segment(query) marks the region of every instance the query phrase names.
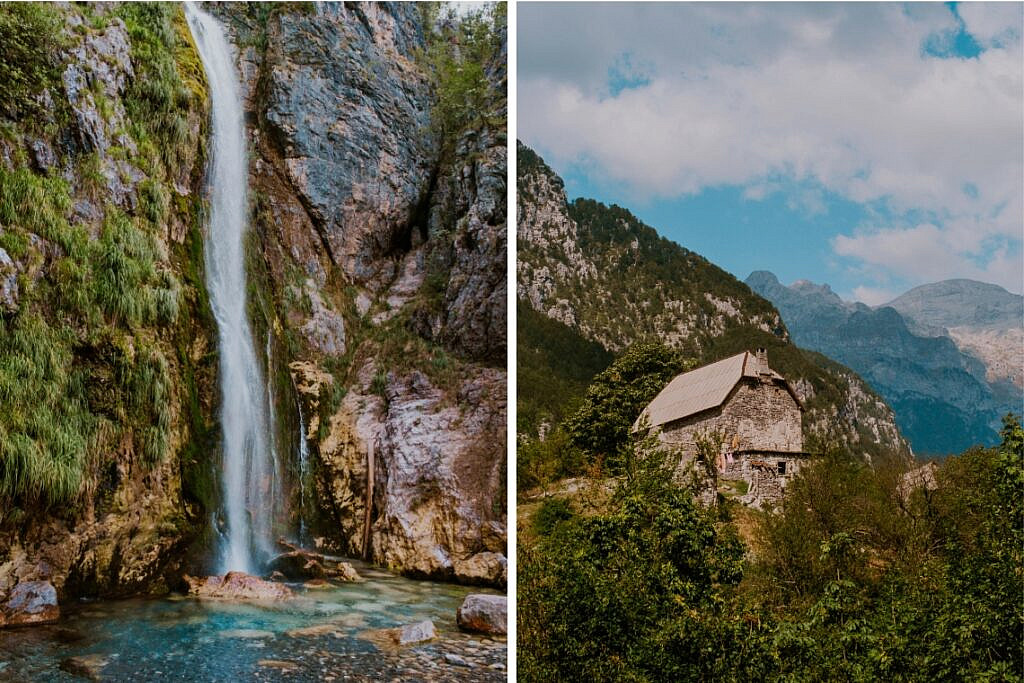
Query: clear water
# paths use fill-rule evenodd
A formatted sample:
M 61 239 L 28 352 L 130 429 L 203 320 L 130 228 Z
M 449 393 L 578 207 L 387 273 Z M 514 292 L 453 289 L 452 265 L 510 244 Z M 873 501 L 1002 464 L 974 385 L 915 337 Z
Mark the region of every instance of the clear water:
M 455 612 L 465 595 L 478 589 L 406 579 L 357 562 L 355 566 L 366 581 L 328 588 L 306 590 L 295 584 L 299 598 L 275 606 L 209 601 L 180 597 L 86 603 L 66 608 L 64 617 L 58 625 L 0 631 L 0 681 L 81 681 L 60 668 L 66 658 L 97 654 L 107 661 L 99 671 L 100 681 L 188 681 L 325 680 L 336 675 L 338 680 L 504 680 L 505 643 L 460 633 L 455 625 Z M 435 642 L 396 651 L 380 648 L 365 637 L 367 630 L 413 623 L 430 618 L 441 637 Z M 335 632 L 315 635 L 288 634 L 292 630 L 331 623 Z M 472 666 L 453 666 L 445 656 L 460 656 Z
M 248 161 L 241 91 L 232 48 L 218 20 L 187 2 L 185 13 L 209 82 L 212 110 L 209 231 L 204 243 L 207 288 L 218 329 L 219 372 L 220 377 L 225 541 L 222 551 L 221 571 L 256 573 L 272 552 L 273 526 L 283 507 L 280 478 L 272 447 L 266 382 L 258 362 L 247 312 L 244 235 L 248 228 Z

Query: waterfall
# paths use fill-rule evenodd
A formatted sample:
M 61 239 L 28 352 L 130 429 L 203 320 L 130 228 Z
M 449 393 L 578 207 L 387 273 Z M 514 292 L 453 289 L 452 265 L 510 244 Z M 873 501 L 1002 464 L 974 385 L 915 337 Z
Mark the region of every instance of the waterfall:
M 306 485 L 309 474 L 309 460 L 308 439 L 301 404 L 299 400 L 298 405 L 299 429 L 299 520 L 298 541 L 300 545 L 306 543 L 307 530 L 305 521 L 306 509 Z
M 206 282 L 213 313 L 218 327 L 223 469 L 222 482 L 226 531 L 221 550 L 221 571 L 257 572 L 257 555 L 261 561 L 272 553 L 272 524 L 278 507 L 275 496 L 280 486 L 273 481 L 276 469 L 270 442 L 269 408 L 262 370 L 258 363 L 246 307 L 246 282 L 244 236 L 247 226 L 247 196 L 248 164 L 241 92 L 232 49 L 218 20 L 188 2 L 185 13 L 209 83 L 212 108 L 209 232 L 204 242 Z

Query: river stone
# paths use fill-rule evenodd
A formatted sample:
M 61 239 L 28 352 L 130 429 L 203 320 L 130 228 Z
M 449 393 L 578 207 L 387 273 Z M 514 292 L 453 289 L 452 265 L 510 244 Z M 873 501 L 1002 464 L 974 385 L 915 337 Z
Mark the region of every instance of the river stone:
M 351 582 L 360 581 L 361 577 L 350 563 L 346 562 L 338 562 L 335 566 L 326 568 L 327 574 L 332 578 L 340 581 Z
M 184 576 L 185 580 L 189 587 L 189 594 L 202 598 L 237 600 L 274 601 L 292 598 L 295 593 L 286 585 L 261 579 L 257 577 L 240 572 L 230 572 L 223 576 L 198 577 Z
M 49 581 L 27 581 L 19 583 L 10 593 L 7 601 L 3 606 L 4 620 L 5 626 L 12 626 L 54 623 L 60 618 L 60 611 L 54 586 Z
M 437 633 L 432 621 L 427 620 L 404 626 L 400 630 L 399 645 L 410 645 L 429 641 L 437 638 Z
M 482 633 L 492 635 L 505 635 L 507 631 L 507 596 L 484 594 L 468 594 L 456 614 L 458 627 L 465 631 Z

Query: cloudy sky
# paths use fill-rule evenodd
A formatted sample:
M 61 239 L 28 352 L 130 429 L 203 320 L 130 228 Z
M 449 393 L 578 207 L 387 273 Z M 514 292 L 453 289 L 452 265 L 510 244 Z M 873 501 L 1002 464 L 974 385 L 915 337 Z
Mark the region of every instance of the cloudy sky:
M 913 4 L 563 3 L 518 3 L 518 136 L 565 178 L 570 197 L 586 196 L 625 206 L 667 236 L 704 255 L 742 279 L 755 269 L 773 270 L 785 284 L 801 278 L 830 283 L 843 297 L 877 305 L 917 284 L 955 277 L 977 278 L 1021 293 L 1024 165 L 1022 62 L 1022 3 Z

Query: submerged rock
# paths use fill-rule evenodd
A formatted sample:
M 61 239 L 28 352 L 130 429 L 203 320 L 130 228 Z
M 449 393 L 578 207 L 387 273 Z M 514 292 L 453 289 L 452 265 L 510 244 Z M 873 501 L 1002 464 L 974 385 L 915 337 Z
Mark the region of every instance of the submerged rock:
M 330 577 L 336 580 L 348 582 L 353 582 L 362 580 L 360 576 L 351 564 L 347 562 L 338 562 L 336 565 L 327 567 L 327 572 Z
M 60 664 L 60 669 L 75 676 L 94 681 L 100 681 L 103 668 L 108 664 L 108 658 L 98 654 L 88 655 L 70 657 L 63 659 Z
M 17 626 L 52 623 L 59 620 L 60 614 L 56 590 L 49 581 L 26 581 L 17 584 L 8 596 L 7 600 L 0 609 L 0 626 Z
M 234 600 L 274 601 L 289 599 L 295 596 L 293 592 L 287 585 L 266 580 L 241 572 L 230 572 L 223 576 L 195 577 L 188 576 L 184 577 L 189 587 L 189 594 L 202 598 Z
M 457 611 L 457 624 L 461 630 L 492 635 L 507 635 L 507 596 L 484 594 L 471 594 L 466 596 L 462 604 Z

